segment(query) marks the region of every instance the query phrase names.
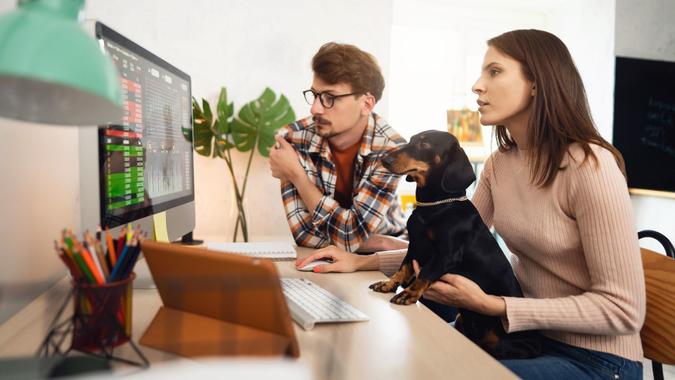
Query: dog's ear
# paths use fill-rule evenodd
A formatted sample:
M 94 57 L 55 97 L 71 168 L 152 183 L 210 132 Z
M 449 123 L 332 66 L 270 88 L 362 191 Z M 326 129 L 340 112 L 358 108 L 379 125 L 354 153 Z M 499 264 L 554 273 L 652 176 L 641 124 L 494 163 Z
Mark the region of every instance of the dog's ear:
M 446 163 L 447 163 L 442 175 L 441 185 L 443 190 L 450 193 L 457 193 L 464 192 L 476 179 L 473 167 L 470 162 L 464 151 L 456 140 L 451 142 Z

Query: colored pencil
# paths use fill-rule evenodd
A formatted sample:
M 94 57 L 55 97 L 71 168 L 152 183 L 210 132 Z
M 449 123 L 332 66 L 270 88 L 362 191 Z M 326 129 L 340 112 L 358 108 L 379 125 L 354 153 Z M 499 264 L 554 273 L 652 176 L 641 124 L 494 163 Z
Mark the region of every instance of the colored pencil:
M 108 248 L 108 254 L 111 268 L 113 268 L 117 260 L 116 258 L 115 249 L 111 235 L 108 227 L 106 227 L 105 236 Z
M 98 270 L 90 253 L 80 244 L 78 247 L 78 250 L 81 254 L 84 261 L 89 268 L 93 276 L 96 283 L 101 284 L 105 283 L 105 280 L 103 278 L 102 273 Z

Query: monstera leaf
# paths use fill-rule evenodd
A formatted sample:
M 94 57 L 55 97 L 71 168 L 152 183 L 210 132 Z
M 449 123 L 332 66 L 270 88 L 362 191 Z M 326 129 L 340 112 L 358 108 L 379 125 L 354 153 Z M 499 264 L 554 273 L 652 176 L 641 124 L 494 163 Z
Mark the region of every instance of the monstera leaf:
M 232 102 L 228 103 L 227 100 L 227 90 L 223 87 L 220 93 L 217 105 L 217 118 L 213 126 L 212 131 L 214 135 L 214 139 L 216 148 L 216 155 L 223 158 L 226 151 L 234 146 L 230 140 L 231 125 L 234 113 L 234 107 Z
M 270 148 L 274 143 L 274 137 L 277 130 L 281 127 L 295 120 L 295 115 L 286 97 L 282 95 L 277 99 L 276 95 L 271 89 L 266 88 L 261 96 L 243 106 L 239 112 L 238 117 L 234 119 L 231 125 L 231 132 L 233 141 L 237 149 L 242 152 L 245 152 L 255 148 L 256 140 L 258 150 L 262 156 L 268 157 Z
M 202 156 L 223 157 L 226 150 L 234 146 L 229 140 L 230 128 L 234 111 L 233 103 L 227 103 L 227 90 L 223 86 L 220 93 L 217 105 L 217 118 L 213 119 L 213 115 L 209 102 L 202 98 L 202 108 L 193 97 L 192 104 L 193 108 L 194 130 L 194 136 L 191 136 L 188 130 L 183 129 L 184 136 L 189 140 L 194 142 L 195 151 Z

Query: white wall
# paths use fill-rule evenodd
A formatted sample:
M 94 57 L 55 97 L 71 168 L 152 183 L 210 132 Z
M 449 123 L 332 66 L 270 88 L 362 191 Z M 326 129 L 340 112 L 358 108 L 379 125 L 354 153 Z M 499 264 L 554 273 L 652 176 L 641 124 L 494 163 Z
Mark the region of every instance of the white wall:
M 64 227 L 77 227 L 79 216 L 77 207 L 79 191 L 77 156 L 77 133 L 73 128 L 37 125 L 4 119 L 0 119 L 0 151 L 2 155 L 0 167 L 3 179 L 0 189 L 0 315 L 0 323 L 36 295 L 44 291 L 58 279 L 65 275 L 65 268 L 54 251 L 52 242 Z
M 616 0 L 616 55 L 638 58 L 662 60 L 675 62 L 675 24 L 673 20 L 675 13 L 675 3 L 671 0 L 652 0 L 641 2 L 626 0 Z M 675 199 L 662 198 L 646 196 L 632 196 L 638 230 L 647 229 L 653 229 L 659 231 L 668 237 L 675 244 Z M 647 248 L 663 251 L 658 244 L 650 238 L 640 243 Z

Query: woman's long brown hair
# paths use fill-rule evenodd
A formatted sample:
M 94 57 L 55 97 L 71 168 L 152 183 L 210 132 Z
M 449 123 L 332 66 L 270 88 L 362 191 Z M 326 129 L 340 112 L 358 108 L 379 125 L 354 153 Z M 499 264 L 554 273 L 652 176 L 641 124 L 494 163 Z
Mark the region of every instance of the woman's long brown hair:
M 527 128 L 527 145 L 535 149 L 530 149 L 531 171 L 531 180 L 537 186 L 546 187 L 554 181 L 561 167 L 563 159 L 571 144 L 579 143 L 584 152 L 584 163 L 590 155 L 597 164 L 597 158 L 591 149 L 590 144 L 595 144 L 605 148 L 611 152 L 625 178 L 625 167 L 623 159 L 618 150 L 600 136 L 593 122 L 582 80 L 567 48 L 561 40 L 551 33 L 538 30 L 514 30 L 488 40 L 488 45 L 516 60 L 520 63 L 525 77 L 535 84 L 535 92 L 533 110 Z M 504 125 L 496 125 L 497 144 L 501 152 L 517 146 Z

